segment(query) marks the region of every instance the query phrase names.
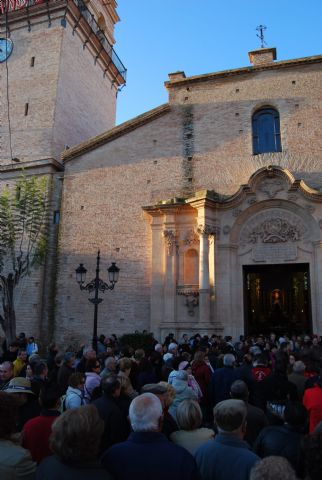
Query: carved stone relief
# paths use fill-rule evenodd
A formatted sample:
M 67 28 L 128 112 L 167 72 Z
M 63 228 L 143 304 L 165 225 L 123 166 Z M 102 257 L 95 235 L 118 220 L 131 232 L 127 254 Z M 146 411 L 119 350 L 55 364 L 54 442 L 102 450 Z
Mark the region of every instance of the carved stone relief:
M 164 230 L 163 232 L 163 236 L 164 236 L 167 248 L 167 251 L 168 255 L 173 255 L 174 253 L 174 249 L 176 246 L 176 235 L 174 231 L 172 230 Z
M 292 242 L 296 242 L 301 240 L 308 235 L 308 228 L 297 215 L 282 209 L 272 209 L 260 213 L 247 222 L 241 232 L 240 238 L 241 244 L 270 244 Z
M 199 225 L 197 229 L 198 233 L 201 235 L 215 236 L 219 234 L 219 228 L 220 227 L 216 226 L 206 224 L 204 225 Z
M 274 198 L 278 192 L 284 190 L 284 182 L 281 180 L 275 177 L 276 178 L 267 178 L 261 182 L 259 188 L 257 188 L 269 197 L 267 198 Z
M 187 231 L 184 239 L 183 242 L 184 245 L 191 245 L 199 243 L 199 237 L 197 233 L 194 229 L 189 229 L 191 230 Z

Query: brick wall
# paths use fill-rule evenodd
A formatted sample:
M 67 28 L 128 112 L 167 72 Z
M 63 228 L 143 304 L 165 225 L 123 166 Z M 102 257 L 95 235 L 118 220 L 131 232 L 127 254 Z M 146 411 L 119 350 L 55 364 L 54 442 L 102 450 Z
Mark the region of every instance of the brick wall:
M 280 112 L 283 153 L 270 155 L 271 163 L 290 161 L 294 166 L 304 155 L 313 162 L 307 162 L 306 169 L 311 175 L 311 181 L 321 186 L 321 174 L 309 172 L 315 160 L 322 169 L 322 141 L 318 134 L 322 127 L 321 78 L 321 63 L 270 70 L 261 70 L 229 77 L 219 77 L 208 81 L 179 84 L 170 90 L 170 112 L 104 145 L 67 162 L 65 176 L 62 210 L 57 305 L 57 314 L 61 327 L 56 331 L 57 338 L 62 339 L 64 331 L 76 331 L 79 337 L 90 337 L 92 329 L 93 310 L 86 293 L 80 292 L 74 278 L 74 269 L 82 261 L 88 270 L 89 279 L 94 276 L 96 251 L 100 247 L 104 270 L 113 259 L 121 268 L 120 279 L 113 292 L 107 292 L 99 309 L 99 333 L 121 333 L 149 327 L 150 315 L 151 243 L 150 226 L 140 207 L 175 196 L 179 197 L 199 189 L 213 189 L 225 193 L 233 193 L 256 169 L 257 160 L 252 154 L 251 129 L 251 116 L 255 109 L 264 105 L 271 105 Z

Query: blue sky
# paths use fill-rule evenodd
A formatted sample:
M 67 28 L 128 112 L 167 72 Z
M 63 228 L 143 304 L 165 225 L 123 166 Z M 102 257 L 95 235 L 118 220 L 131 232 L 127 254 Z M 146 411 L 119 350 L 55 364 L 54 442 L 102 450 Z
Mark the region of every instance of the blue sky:
M 127 77 L 127 84 L 118 95 L 117 124 L 121 123 L 163 103 L 167 102 L 167 93 L 163 84 L 168 78 L 168 73 L 183 69 L 188 76 L 242 67 L 249 65 L 248 52 L 260 47 L 260 41 L 256 36 L 256 27 L 261 24 L 266 25 L 265 39 L 268 47 L 277 47 L 277 60 L 284 60 L 322 54 L 322 0 L 316 0 L 243 0 L 198 0 L 122 0 L 118 0 L 118 11 L 121 21 L 117 24 L 115 33 L 116 41 L 115 49 L 128 70 Z

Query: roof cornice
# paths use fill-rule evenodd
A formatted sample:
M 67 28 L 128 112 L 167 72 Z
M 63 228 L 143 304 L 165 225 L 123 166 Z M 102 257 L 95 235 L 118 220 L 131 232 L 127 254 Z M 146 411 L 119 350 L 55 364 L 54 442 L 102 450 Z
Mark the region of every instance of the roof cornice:
M 184 86 L 190 84 L 206 82 L 226 77 L 235 76 L 269 70 L 274 70 L 299 66 L 313 64 L 322 63 L 322 55 L 316 55 L 318 56 L 313 56 L 289 60 L 255 66 L 251 66 L 227 70 L 211 73 L 188 77 L 170 81 L 166 81 L 165 83 L 166 89 Z
M 63 152 L 61 156 L 62 161 L 66 163 L 75 158 L 116 139 L 156 119 L 170 111 L 170 105 L 167 103 L 140 115 L 115 127 L 110 130 L 81 143 Z

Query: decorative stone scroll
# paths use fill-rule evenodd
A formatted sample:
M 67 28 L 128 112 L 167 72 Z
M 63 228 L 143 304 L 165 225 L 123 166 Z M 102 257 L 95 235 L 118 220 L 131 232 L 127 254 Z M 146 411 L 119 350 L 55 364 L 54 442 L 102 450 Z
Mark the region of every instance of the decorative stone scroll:
M 164 236 L 167 248 L 167 251 L 168 255 L 173 255 L 174 251 L 174 249 L 176 246 L 176 235 L 174 231 L 172 230 L 164 230 L 163 232 L 163 236 Z
M 262 212 L 251 219 L 242 230 L 240 239 L 242 244 L 262 244 L 260 243 L 269 244 L 296 242 L 302 240 L 304 236 L 308 233 L 308 229 L 297 215 L 287 211 L 279 209 L 272 209 L 265 212 Z
M 186 234 L 184 239 L 183 242 L 186 245 L 191 245 L 199 243 L 199 237 L 195 230 L 194 229 L 190 229 Z
M 261 183 L 258 189 L 268 196 L 270 198 L 274 198 L 278 192 L 284 190 L 284 182 L 281 180 L 275 177 L 276 178 L 268 178 L 261 182 Z
M 220 230 L 218 226 L 215 226 L 206 224 L 204 225 L 199 225 L 197 229 L 197 231 L 199 234 L 200 235 L 215 236 L 219 234 L 219 230 Z

